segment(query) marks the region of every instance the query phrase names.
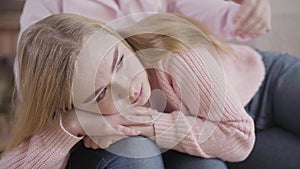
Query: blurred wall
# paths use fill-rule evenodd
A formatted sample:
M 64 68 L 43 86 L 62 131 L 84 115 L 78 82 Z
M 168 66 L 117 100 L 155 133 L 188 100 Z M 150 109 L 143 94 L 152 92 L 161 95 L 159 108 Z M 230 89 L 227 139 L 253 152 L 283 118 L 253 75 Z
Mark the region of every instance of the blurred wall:
M 19 0 L 0 0 L 0 58 L 5 57 L 10 57 L 15 54 L 16 49 L 15 48 L 17 40 L 17 37 L 19 29 L 19 19 L 24 2 L 25 1 Z

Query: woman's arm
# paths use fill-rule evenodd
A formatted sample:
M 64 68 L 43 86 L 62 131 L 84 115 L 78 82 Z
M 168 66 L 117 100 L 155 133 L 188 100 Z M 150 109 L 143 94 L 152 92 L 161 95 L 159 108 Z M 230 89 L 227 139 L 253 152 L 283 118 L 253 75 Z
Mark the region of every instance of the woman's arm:
M 227 161 L 240 161 L 245 159 L 249 154 L 253 147 L 255 138 L 254 131 L 254 122 L 244 109 L 238 97 L 227 81 L 224 73 L 221 68 L 216 67 L 216 63 L 212 63 L 208 58 L 212 56 L 202 51 L 200 57 L 190 52 L 185 52 L 179 53 L 180 57 L 175 56 L 170 57 L 166 70 L 171 78 L 166 77 L 165 72 L 158 71 L 158 75 L 161 89 L 166 92 L 168 101 L 171 106 L 175 110 L 170 113 L 163 113 L 155 121 L 154 125 L 157 144 L 165 148 L 175 149 L 189 154 L 207 158 L 214 157 Z
M 1 168 L 7 169 L 24 168 L 38 169 L 43 168 L 64 168 L 68 158 L 68 154 L 70 150 L 76 143 L 82 139 L 81 137 L 76 137 L 71 134 L 64 129 L 61 122 L 58 120 L 50 126 L 45 130 L 41 132 L 36 134 L 31 138 L 20 145 L 15 149 L 9 152 L 3 157 L 1 158 L 0 163 Z
M 129 136 L 135 136 L 141 134 L 137 130 L 126 127 L 128 125 L 132 125 L 136 123 L 131 121 L 119 114 L 115 114 L 103 116 L 99 114 L 76 109 L 76 111 L 72 110 L 62 113 L 60 120 L 54 120 L 52 124 L 45 130 L 36 134 L 3 157 L 0 162 L 0 166 L 11 169 L 18 168 L 64 168 L 67 160 L 70 149 L 79 141 L 83 138 L 90 137 L 98 138 L 96 139 L 102 143 L 106 141 L 106 137 L 113 135 L 120 139 Z M 139 118 L 140 116 L 134 114 L 129 117 L 135 118 Z
M 222 0 L 169 0 L 168 7 L 168 12 L 178 13 L 195 19 L 203 23 L 207 26 L 219 37 L 221 37 L 225 40 L 249 40 L 261 35 L 271 28 L 270 10 L 269 10 L 269 2 L 266 0 L 260 0 L 265 2 L 260 3 L 260 1 L 254 2 L 258 4 L 255 4 L 249 7 L 249 4 L 239 4 Z M 242 16 L 249 14 L 245 12 L 252 9 L 254 14 L 249 16 L 253 19 L 243 18 L 239 18 L 247 21 L 243 22 L 241 28 L 238 22 L 236 22 L 237 15 Z M 256 21 L 257 26 L 261 26 L 257 28 L 256 27 L 251 30 L 246 30 L 253 25 L 252 21 Z M 256 13 L 261 14 L 263 11 L 267 15 L 260 15 L 256 16 Z M 251 1 L 250 4 L 255 0 L 246 0 Z M 259 5 L 259 8 L 255 7 Z M 259 30 L 254 32 L 253 30 Z M 246 32 L 243 35 L 242 32 Z M 262 23 L 262 25 L 257 23 Z
M 53 14 L 61 13 L 62 11 L 62 1 L 60 0 L 26 0 L 23 9 L 22 14 L 20 20 L 20 28 L 19 37 L 27 27 L 39 21 L 44 18 Z

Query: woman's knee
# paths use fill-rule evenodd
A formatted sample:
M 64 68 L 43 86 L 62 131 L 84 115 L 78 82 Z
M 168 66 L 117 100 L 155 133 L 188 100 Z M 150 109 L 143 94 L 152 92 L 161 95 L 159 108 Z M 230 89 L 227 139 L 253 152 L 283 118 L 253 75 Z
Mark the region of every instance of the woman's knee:
M 132 137 L 128 137 L 121 140 L 113 144 L 107 149 L 106 150 L 114 154 L 125 157 L 134 158 L 140 158 L 151 157 L 156 156 L 161 154 L 160 150 L 156 144 L 150 139 L 145 137 L 139 136 L 136 136 Z
M 300 118 L 300 114 L 299 112 L 300 106 L 298 102 L 300 98 L 300 85 L 299 87 L 300 79 L 300 61 L 298 58 L 297 61 L 290 65 L 290 66 L 279 78 L 278 76 L 277 85 L 274 91 L 273 96 L 274 96 L 273 101 L 274 115 L 275 123 L 279 126 L 284 128 L 289 131 L 293 132 L 295 134 L 300 135 L 300 126 L 298 120 Z
M 140 136 L 136 136 L 134 137 L 129 137 L 121 140 L 117 142 L 112 145 L 107 149 L 106 157 L 102 158 L 99 162 L 98 168 L 130 168 L 134 169 L 137 168 L 160 169 L 164 168 L 162 157 L 159 149 L 155 143 L 151 140 L 147 138 Z
M 160 169 L 164 168 L 162 157 L 159 149 L 153 141 L 144 137 L 138 136 L 136 137 L 129 137 L 121 140 L 113 144 L 107 149 L 98 149 L 96 150 L 85 148 L 82 141 L 72 152 L 68 164 L 68 168 L 72 169 L 81 168 L 95 168 L 99 169 L 106 168 L 122 168 L 137 169 L 141 168 L 156 169 Z

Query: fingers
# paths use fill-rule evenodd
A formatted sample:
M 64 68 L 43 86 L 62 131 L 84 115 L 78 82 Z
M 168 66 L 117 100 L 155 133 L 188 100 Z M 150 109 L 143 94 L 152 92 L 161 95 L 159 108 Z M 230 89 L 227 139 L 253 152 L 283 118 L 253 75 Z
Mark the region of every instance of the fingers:
M 130 113 L 124 114 L 102 115 L 91 113 L 86 112 L 78 113 L 77 115 L 84 134 L 81 135 L 96 136 L 118 135 L 131 136 L 139 135 L 140 133 L 141 132 L 127 127 L 126 126 L 138 125 L 143 126 L 149 126 L 153 125 L 153 116 L 155 115 L 156 117 L 160 113 L 151 109 L 152 108 L 139 107 L 135 107 Z
M 267 0 L 244 0 L 241 4 L 241 6 L 239 11 L 236 15 L 235 19 L 238 18 L 238 25 L 239 25 L 235 33 L 238 37 L 239 36 L 243 38 L 246 35 L 255 38 L 265 33 L 270 29 L 270 25 L 269 25 L 271 17 L 270 6 L 269 1 Z
M 264 11 L 266 7 L 260 3 L 262 3 L 262 1 L 259 1 L 258 4 L 255 9 L 248 17 L 244 23 L 239 29 L 241 29 L 239 30 L 245 34 L 252 36 L 252 37 L 260 35 L 264 33 L 264 30 L 261 28 L 264 28 L 266 25 L 266 21 L 264 14 L 265 14 Z
M 108 148 L 111 145 L 120 140 L 124 138 L 126 138 L 126 136 L 114 135 L 109 135 L 111 136 L 99 137 L 86 137 L 83 139 L 84 143 L 84 145 L 86 148 L 99 149 L 99 148 L 104 149 Z
M 264 24 L 256 24 L 253 29 L 252 27 L 249 33 L 249 35 L 253 38 L 255 38 L 267 32 L 266 25 Z
M 267 0 L 263 0 L 265 1 L 260 1 L 260 4 L 258 9 L 257 10 L 256 19 L 257 17 L 257 24 L 252 24 L 256 26 L 254 26 L 251 28 L 249 28 L 249 34 L 261 34 L 265 33 L 269 31 L 271 27 L 270 22 L 271 24 L 271 12 L 270 5 Z
M 152 125 L 153 123 L 153 119 L 151 115 L 143 115 L 145 116 L 138 115 L 140 116 L 132 115 L 128 115 L 125 117 L 127 120 L 126 126 L 127 125 Z
M 141 134 L 140 135 L 147 137 L 152 139 L 155 135 L 154 126 L 131 126 L 129 127 L 140 131 L 141 131 Z
M 117 132 L 121 135 L 132 136 L 134 136 L 138 135 L 142 132 L 138 130 L 137 129 L 131 128 L 125 126 L 119 125 L 118 124 L 115 128 Z
M 253 11 L 255 8 L 257 4 L 256 0 L 244 0 L 240 2 L 241 4 L 239 11 L 237 13 L 234 18 L 234 23 L 238 23 L 243 24 Z
M 124 113 L 122 113 L 114 115 L 105 116 L 105 117 L 110 124 L 119 124 L 124 126 L 135 125 L 152 125 L 154 121 L 153 119 L 157 119 L 154 117 L 157 117 L 162 114 L 160 113 L 155 110 L 150 108 L 140 107 L 137 106 L 128 110 Z

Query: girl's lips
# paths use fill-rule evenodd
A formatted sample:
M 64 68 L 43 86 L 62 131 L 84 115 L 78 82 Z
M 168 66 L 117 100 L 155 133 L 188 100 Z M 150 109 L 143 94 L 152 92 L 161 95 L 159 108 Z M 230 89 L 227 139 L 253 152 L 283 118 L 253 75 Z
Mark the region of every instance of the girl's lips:
M 139 94 L 138 95 L 132 102 L 132 104 L 134 104 L 138 102 L 142 97 L 143 93 L 143 85 L 142 83 Z

